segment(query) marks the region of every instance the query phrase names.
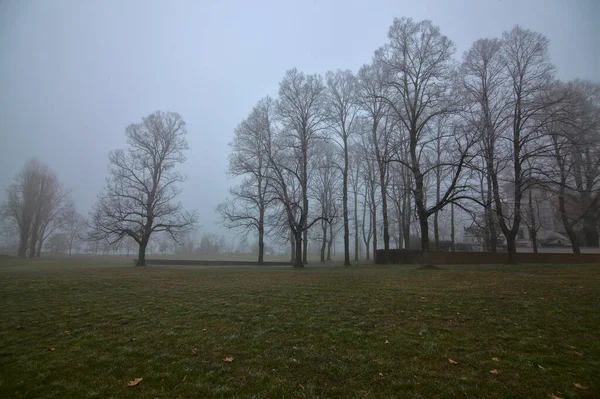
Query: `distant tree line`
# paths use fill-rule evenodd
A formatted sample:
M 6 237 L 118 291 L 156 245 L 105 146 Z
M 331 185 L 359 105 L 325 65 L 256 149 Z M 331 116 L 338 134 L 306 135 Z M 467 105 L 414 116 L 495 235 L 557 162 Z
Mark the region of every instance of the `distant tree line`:
M 17 254 L 21 257 L 39 257 L 44 244 L 48 238 L 47 248 L 51 253 L 66 252 L 71 254 L 78 244 L 86 242 L 85 251 L 94 254 L 125 249 L 128 254 L 133 245 L 137 246 L 137 266 L 146 266 L 145 256 L 148 248 L 154 249 L 155 244 L 150 238 L 160 236 L 159 251 L 166 252 L 165 241 L 167 237 L 175 241 L 193 227 L 196 220 L 196 214 L 185 210 L 176 199 L 181 191 L 176 185 L 185 179 L 176 169 L 177 165 L 185 161 L 183 153 L 187 148 L 185 122 L 177 113 L 158 111 L 142 119 L 141 123 L 129 125 L 126 130 L 127 148 L 113 151 L 109 154 L 108 178 L 88 219 L 83 217 L 75 210 L 69 191 L 65 190 L 49 167 L 36 159 L 28 161 L 7 191 L 7 201 L 1 207 L 4 231 L 15 231 L 19 238 Z
M 517 262 L 516 243 L 523 226 L 535 236 L 541 225 L 533 206 L 532 188 L 542 186 L 551 193 L 555 211 L 576 253 L 581 243 L 598 247 L 600 152 L 600 84 L 581 80 L 562 82 L 556 78 L 556 71 L 548 54 L 549 40 L 541 34 L 516 26 L 498 38 L 476 40 L 459 61 L 455 57 L 455 45 L 429 20 L 395 19 L 389 30 L 387 43 L 375 51 L 372 60 L 356 73 L 343 69 L 321 75 L 288 70 L 280 83 L 277 98 L 263 97 L 235 130 L 229 158 L 229 173 L 241 179 L 217 210 L 225 227 L 252 232 L 259 238 L 258 262 L 263 262 L 262 244 L 266 237 L 290 244 L 294 267 L 305 265 L 309 240 L 321 245 L 321 262 L 330 259 L 331 244 L 340 233 L 343 237 L 345 265 L 360 258 L 359 247 L 373 248 L 364 254 L 367 259 L 379 247 L 411 248 L 417 239 L 424 265 L 429 263 L 429 249 L 440 249 L 444 240 L 455 250 L 457 215 L 466 215 L 472 220 L 466 232 L 478 238 L 484 248 L 495 253 L 504 244 L 511 263 Z M 442 237 L 443 224 L 448 226 L 446 237 Z

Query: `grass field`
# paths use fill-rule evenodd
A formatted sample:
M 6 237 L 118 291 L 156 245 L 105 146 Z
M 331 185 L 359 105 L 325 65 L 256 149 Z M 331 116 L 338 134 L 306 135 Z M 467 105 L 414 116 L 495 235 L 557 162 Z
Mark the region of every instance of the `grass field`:
M 0 397 L 108 398 L 113 397 L 166 398 L 191 397 L 290 398 L 440 398 L 457 397 L 480 398 L 592 398 L 600 396 L 600 266 L 517 266 L 454 267 L 443 270 L 416 270 L 412 267 L 394 266 L 280 268 L 134 267 L 120 258 L 24 261 L 0 259 Z M 144 378 L 134 387 L 126 385 L 136 378 Z

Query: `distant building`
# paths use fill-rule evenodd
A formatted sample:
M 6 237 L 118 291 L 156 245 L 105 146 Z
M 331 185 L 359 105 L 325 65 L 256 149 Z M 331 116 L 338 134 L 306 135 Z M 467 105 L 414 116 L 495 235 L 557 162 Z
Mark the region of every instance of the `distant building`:
M 540 184 L 534 184 L 525 189 L 521 201 L 521 212 L 522 218 L 517 237 L 517 246 L 523 246 L 532 247 L 531 229 L 535 230 L 538 244 L 544 246 L 569 246 L 570 242 L 563 225 L 558 208 L 558 198 L 554 192 L 544 185 Z M 504 202 L 504 212 L 508 220 L 512 220 L 514 205 L 514 186 L 511 182 L 503 186 L 505 195 Z

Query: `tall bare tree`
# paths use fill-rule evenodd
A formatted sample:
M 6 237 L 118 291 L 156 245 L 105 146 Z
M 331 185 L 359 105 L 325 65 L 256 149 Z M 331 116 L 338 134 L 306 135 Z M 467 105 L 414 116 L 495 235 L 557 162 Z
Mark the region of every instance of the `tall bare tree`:
M 176 113 L 158 111 L 142 119 L 141 123 L 129 125 L 126 130 L 128 149 L 112 151 L 109 155 L 109 173 L 105 186 L 92 210 L 90 238 L 96 240 L 105 240 L 113 246 L 129 236 L 138 243 L 139 248 L 136 266 L 146 266 L 146 249 L 152 234 L 158 232 L 165 232 L 176 241 L 178 236 L 192 227 L 196 220 L 196 214 L 183 210 L 183 205 L 175 200 L 181 190 L 175 185 L 185 180 L 183 175 L 175 170 L 176 166 L 185 161 L 184 152 L 187 148 L 185 121 Z
M 558 198 L 558 208 L 561 221 L 570 241 L 574 253 L 580 253 L 580 239 L 588 246 L 598 246 L 598 220 L 600 213 L 600 84 L 579 80 L 558 86 L 558 90 L 565 94 L 565 106 L 562 112 L 554 113 L 553 117 L 543 127 L 545 134 L 551 138 L 552 146 L 552 162 L 548 164 L 547 177 Z M 582 238 L 577 235 L 576 226 L 581 226 Z M 562 104 L 554 106 L 559 108 Z
M 258 237 L 258 263 L 262 265 L 264 258 L 265 215 L 269 203 L 267 181 L 268 162 L 264 152 L 265 141 L 270 139 L 270 130 L 273 122 L 274 102 L 270 97 L 266 97 L 256 105 L 246 120 L 236 128 L 233 142 L 230 145 L 233 151 L 229 158 L 229 173 L 234 176 L 244 176 L 244 180 L 238 185 L 230 190 L 231 199 L 219 205 L 217 209 L 225 226 L 229 228 L 239 228 L 256 230 Z
M 481 39 L 476 41 L 464 55 L 460 70 L 459 78 L 464 89 L 463 94 L 468 105 L 467 110 L 464 114 L 471 124 L 478 127 L 481 131 L 480 145 L 483 156 L 484 164 L 480 172 L 485 179 L 486 189 L 481 186 L 481 193 L 486 223 L 485 235 L 489 238 L 483 241 L 489 244 L 491 252 L 497 252 L 496 217 L 492 209 L 493 195 L 492 176 L 498 173 L 499 166 L 497 162 L 498 140 L 506 126 L 509 106 L 508 91 L 506 87 L 505 60 L 502 41 L 498 39 Z
M 554 81 L 554 67 L 551 63 L 548 53 L 548 39 L 541 34 L 516 26 L 511 30 L 503 34 L 502 50 L 505 64 L 504 73 L 509 82 L 508 89 L 508 99 L 509 109 L 506 117 L 508 126 L 502 139 L 505 144 L 505 151 L 500 163 L 508 168 L 503 174 L 509 176 L 511 189 L 507 203 L 501 185 L 501 172 L 497 169 L 490 174 L 494 198 L 499 224 L 506 238 L 509 263 L 517 263 L 516 240 L 522 220 L 522 197 L 528 187 L 527 182 L 531 172 L 525 165 L 531 165 L 536 158 L 549 153 L 550 143 L 541 136 L 542 128 L 552 115 L 547 112 L 557 101 L 550 96 Z
M 319 206 L 319 216 L 323 217 L 320 223 L 321 230 L 317 237 L 321 244 L 320 259 L 323 263 L 326 259 L 326 251 L 332 238 L 329 234 L 331 228 L 330 224 L 334 222 L 338 217 L 337 213 L 337 203 L 342 187 L 340 187 L 340 176 L 343 172 L 343 169 L 338 167 L 338 155 L 336 151 L 335 144 L 326 142 L 315 150 L 315 154 L 313 180 L 310 188 L 311 196 Z
M 327 119 L 326 100 L 326 89 L 320 75 L 306 75 L 295 68 L 287 71 L 284 78 L 279 86 L 279 97 L 277 105 L 277 113 L 279 118 L 284 126 L 286 135 L 291 139 L 286 142 L 295 149 L 300 162 L 298 174 L 302 200 L 300 211 L 302 215 L 301 219 L 303 224 L 300 228 L 303 234 L 302 260 L 306 263 L 307 250 L 309 201 L 308 196 L 309 174 L 309 158 L 312 147 L 319 138 L 320 131 L 325 127 Z
M 355 123 L 358 110 L 357 95 L 357 91 L 358 87 L 356 77 L 348 70 L 343 71 L 339 70 L 334 73 L 329 71 L 326 76 L 329 111 L 330 109 L 330 122 L 332 129 L 335 133 L 334 141 L 341 147 L 343 153 L 342 186 L 343 223 L 344 235 L 344 265 L 350 265 L 350 245 L 348 193 L 349 171 L 349 138 L 355 128 Z
M 389 80 L 389 70 L 382 61 L 375 57 L 372 63 L 364 66 L 359 70 L 360 105 L 370 124 L 370 133 L 373 153 L 377 166 L 377 172 L 381 197 L 384 246 L 386 257 L 378 260 L 382 263 L 387 263 L 387 254 L 390 248 L 389 243 L 390 239 L 387 197 L 388 169 L 391 153 L 391 145 L 389 137 L 391 130 L 391 121 L 388 117 L 389 109 L 387 102 L 390 92 L 387 84 Z M 375 252 L 377 244 L 377 237 L 376 226 L 374 225 L 373 243 Z M 376 219 L 376 215 L 372 216 Z
M 376 52 L 376 57 L 389 69 L 388 92 L 382 97 L 390 107 L 394 118 L 399 122 L 399 131 L 407 137 L 410 160 L 398 158 L 394 160 L 406 165 L 412 172 L 414 185 L 413 192 L 421 234 L 422 265 L 429 265 L 429 232 L 428 217 L 455 200 L 460 192 L 457 188 L 469 150 L 473 140 L 469 139 L 463 130 L 453 128 L 452 135 L 454 139 L 455 162 L 448 166 L 452 168 L 451 179 L 440 200 L 428 207 L 426 192 L 426 176 L 432 169 L 424 165 L 423 150 L 432 141 L 427 135 L 427 127 L 433 118 L 450 115 L 457 113 L 457 104 L 451 93 L 451 79 L 454 73 L 453 62 L 454 46 L 451 40 L 441 34 L 440 30 L 429 21 L 416 22 L 409 18 L 395 19 L 388 33 L 389 43 L 384 47 Z

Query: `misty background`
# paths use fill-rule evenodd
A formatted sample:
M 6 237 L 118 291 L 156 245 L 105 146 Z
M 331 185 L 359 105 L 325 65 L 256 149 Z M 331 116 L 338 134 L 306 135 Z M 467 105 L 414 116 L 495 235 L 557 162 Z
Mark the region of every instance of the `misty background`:
M 385 43 L 387 31 L 394 17 L 407 16 L 417 20 L 430 19 L 457 45 L 456 59 L 478 38 L 497 37 L 516 24 L 546 35 L 550 40 L 550 55 L 558 70 L 557 77 L 564 80 L 579 78 L 600 81 L 600 29 L 597 22 L 600 11 L 600 2 L 594 0 L 562 1 L 396 1 L 279 2 L 185 1 L 3 1 L 0 6 L 0 191 L 4 192 L 27 159 L 35 157 L 48 164 L 66 188 L 72 189 L 72 197 L 80 213 L 87 215 L 104 183 L 110 150 L 125 147 L 124 128 L 157 110 L 178 112 L 186 122 L 190 149 L 180 170 L 188 177 L 180 197 L 186 208 L 197 209 L 202 232 L 226 232 L 219 226 L 215 206 L 227 197 L 227 190 L 233 183 L 227 174 L 229 146 L 235 126 L 245 118 L 257 101 L 267 94 L 274 95 L 286 70 L 295 67 L 309 75 L 347 67 L 354 72 L 371 60 L 374 50 Z

